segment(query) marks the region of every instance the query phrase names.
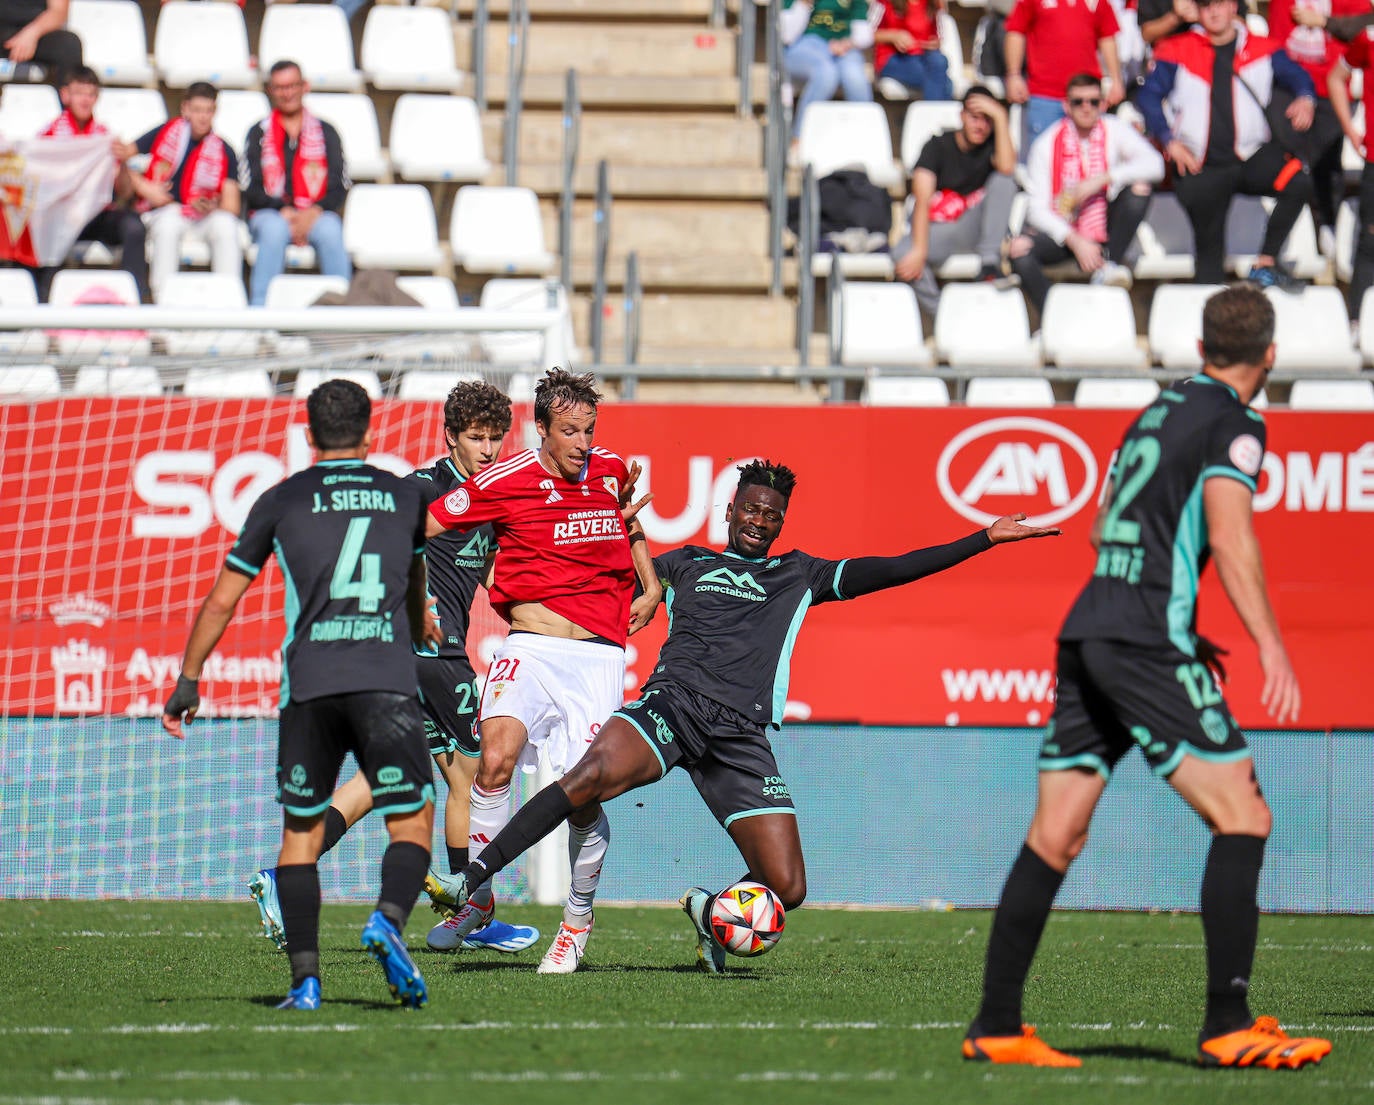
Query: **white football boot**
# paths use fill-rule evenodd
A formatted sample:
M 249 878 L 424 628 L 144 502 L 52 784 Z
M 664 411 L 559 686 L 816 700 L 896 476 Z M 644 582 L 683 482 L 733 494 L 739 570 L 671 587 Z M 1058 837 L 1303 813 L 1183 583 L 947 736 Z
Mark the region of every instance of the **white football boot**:
M 697 956 L 701 965 L 708 973 L 721 974 L 726 971 L 726 951 L 711 931 L 707 909 L 713 896 L 702 888 L 691 888 L 680 898 L 680 905 L 692 921 L 698 936 Z
M 586 926 L 582 928 L 574 928 L 565 921 L 561 922 L 558 932 L 551 946 L 542 959 L 537 969 L 537 973 L 546 974 L 569 974 L 577 970 L 584 955 L 587 943 L 593 924 L 593 917 L 589 914 Z

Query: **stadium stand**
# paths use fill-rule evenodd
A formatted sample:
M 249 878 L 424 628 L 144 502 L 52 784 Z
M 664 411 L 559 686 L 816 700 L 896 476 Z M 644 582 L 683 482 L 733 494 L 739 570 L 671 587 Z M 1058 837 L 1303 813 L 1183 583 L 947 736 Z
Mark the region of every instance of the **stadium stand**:
M 82 39 L 84 62 L 98 74 L 105 85 L 149 86 L 157 75 L 149 63 L 147 33 L 142 12 L 135 0 L 71 0 L 68 11 L 68 28 Z
M 974 377 L 968 380 L 964 398 L 966 405 L 973 407 L 1043 408 L 1054 406 L 1054 391 L 1049 381 L 1040 377 Z
M 166 102 L 159 90 L 147 88 L 103 88 L 95 110 L 95 117 L 121 140 L 132 142 L 154 128 L 160 127 L 169 118 Z M 225 99 L 232 94 L 228 91 L 221 91 L 217 102 L 216 133 L 220 133 L 219 124 L 224 111 Z M 229 134 L 220 134 L 237 151 L 241 145 L 246 129 L 231 140 Z M 102 3 L 106 0 L 92 0 L 93 3 Z
M 1053 285 L 1047 296 L 1041 332 L 1045 359 L 1061 368 L 1091 369 L 1097 367 L 1144 368 L 1147 355 L 1137 342 L 1133 310 L 1129 293 L 1123 288 L 1065 283 Z
M 998 289 L 987 283 L 951 284 L 943 290 L 934 326 L 935 347 L 940 359 L 953 367 L 964 369 L 986 369 L 1000 367 L 1019 369 L 1036 369 L 1040 367 L 1040 346 L 1031 336 L 1025 300 L 1019 291 Z
M 310 92 L 305 98 L 306 109 L 334 126 L 339 133 L 350 178 L 354 181 L 381 181 L 390 173 L 390 162 L 383 147 L 376 108 L 371 97 L 361 93 L 322 93 Z
M 320 91 L 359 92 L 363 89 L 364 80 L 354 61 L 353 42 L 347 18 L 342 10 L 333 4 L 275 4 L 268 7 L 263 18 L 258 47 L 258 68 L 265 73 L 279 60 L 291 60 L 300 64 L 304 76 L 313 89 Z
M 127 366 L 85 365 L 78 368 L 71 389 L 72 395 L 132 397 L 154 397 L 164 395 L 164 389 L 158 369 L 152 366 Z
M 350 189 L 343 215 L 344 244 L 356 267 L 438 272 L 447 266 L 447 256 L 440 246 L 434 208 L 428 192 L 423 186 L 414 184 L 357 184 Z
M 362 35 L 361 62 L 369 82 L 375 89 L 424 90 L 442 90 L 455 91 L 462 87 L 464 78 L 456 63 L 453 29 L 448 13 L 437 8 L 376 6 L 369 11 Z
M 184 88 L 197 80 L 206 80 L 220 88 L 246 88 L 258 86 L 258 77 L 251 58 L 243 13 L 233 4 L 205 4 L 189 0 L 169 0 L 160 8 L 154 38 L 154 57 L 160 80 L 170 88 Z
M 1374 382 L 1367 380 L 1315 380 L 1303 379 L 1294 382 L 1289 395 L 1289 408 L 1296 410 L 1323 411 L 1348 411 L 1369 412 L 1374 411 Z
M 931 357 L 925 345 L 920 314 L 914 291 L 905 283 L 852 282 L 845 284 L 840 293 L 841 305 L 839 360 L 843 365 L 921 368 L 930 365 Z
M 486 157 L 479 113 L 474 100 L 463 97 L 406 93 L 397 99 L 391 121 L 389 154 L 397 175 L 408 181 L 459 181 L 480 183 L 490 174 L 492 165 Z

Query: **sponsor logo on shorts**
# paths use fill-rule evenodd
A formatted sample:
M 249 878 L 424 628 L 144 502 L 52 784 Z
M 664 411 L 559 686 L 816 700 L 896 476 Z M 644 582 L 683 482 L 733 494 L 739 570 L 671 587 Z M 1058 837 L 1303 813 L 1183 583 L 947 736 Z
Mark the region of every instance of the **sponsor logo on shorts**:
M 379 782 L 389 786 L 400 782 L 404 776 L 404 772 L 399 767 L 393 766 L 386 766 L 379 770 L 377 776 Z
M 1263 447 L 1253 435 L 1243 434 L 1233 440 L 1228 449 L 1228 456 L 1232 463 L 1242 472 L 1251 476 L 1258 475 L 1263 458 Z
M 762 789 L 762 793 L 765 797 L 776 798 L 790 798 L 790 791 L 784 779 L 778 776 L 764 777 Z
M 1209 707 L 1202 712 L 1199 717 L 1199 723 L 1205 735 L 1214 743 L 1220 745 L 1225 744 L 1229 737 L 1230 729 L 1225 717 L 1220 711 L 1213 707 Z
M 749 571 L 738 573 L 722 566 L 699 577 L 694 590 L 718 593 L 755 602 L 765 601 L 767 597 L 766 591 L 753 577 Z
M 470 505 L 470 497 L 466 489 L 458 488 L 447 495 L 444 500 L 445 507 L 448 512 L 455 515 L 460 515 L 466 512 Z
M 301 798 L 310 798 L 314 796 L 314 788 L 305 786 L 308 776 L 305 767 L 300 764 L 295 764 L 288 773 L 288 781 L 282 785 L 283 792 Z
M 675 735 L 670 726 L 663 717 L 652 709 L 647 709 L 645 712 L 654 723 L 655 729 L 655 739 L 662 745 L 670 745 L 675 739 Z

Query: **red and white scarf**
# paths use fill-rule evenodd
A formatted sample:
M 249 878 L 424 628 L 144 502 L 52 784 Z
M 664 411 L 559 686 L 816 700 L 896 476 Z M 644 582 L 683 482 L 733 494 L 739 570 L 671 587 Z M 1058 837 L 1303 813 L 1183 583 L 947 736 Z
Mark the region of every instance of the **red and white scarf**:
M 980 188 L 968 194 L 946 189 L 937 189 L 932 196 L 929 211 L 929 220 L 933 223 L 950 223 L 958 221 L 966 213 L 982 201 L 985 195 L 985 188 Z
M 77 123 L 69 110 L 64 109 L 55 120 L 39 133 L 38 137 L 65 137 L 95 135 L 103 135 L 108 133 L 106 127 L 93 118 L 87 121 L 84 127 Z
M 225 143 L 211 131 L 188 155 L 191 139 L 190 123 L 185 118 L 177 118 L 164 126 L 154 140 L 147 177 L 154 182 L 169 181 L 184 162 L 177 199 L 181 202 L 183 216 L 194 221 L 204 217 L 193 205 L 196 200 L 204 198 L 217 198 L 221 193 L 227 174 L 228 162 Z M 146 201 L 140 201 L 137 208 L 141 211 L 149 210 L 150 206 Z
M 324 132 L 319 120 L 308 112 L 303 111 L 298 143 L 293 166 L 291 186 L 291 205 L 303 209 L 313 206 L 325 193 L 329 175 Z M 261 147 L 261 162 L 264 188 L 268 195 L 278 199 L 285 199 L 285 162 L 286 134 L 278 112 L 274 110 L 263 124 Z
M 1107 172 L 1106 127 L 1100 118 L 1083 144 L 1080 140 L 1077 129 L 1070 120 L 1065 120 L 1059 128 L 1054 141 L 1052 161 L 1052 199 L 1057 210 L 1062 210 L 1057 200 L 1064 191 L 1084 180 Z M 1067 217 L 1076 231 L 1093 241 L 1101 243 L 1108 240 L 1108 200 L 1106 188 L 1079 202 L 1075 213 Z

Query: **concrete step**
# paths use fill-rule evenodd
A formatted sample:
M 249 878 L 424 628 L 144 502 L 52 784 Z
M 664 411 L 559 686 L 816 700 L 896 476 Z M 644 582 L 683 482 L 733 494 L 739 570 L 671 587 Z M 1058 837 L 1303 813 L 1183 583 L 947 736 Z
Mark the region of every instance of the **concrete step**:
M 727 405 L 734 407 L 816 406 L 825 402 L 826 384 L 798 373 L 794 360 L 777 364 L 779 375 L 774 378 L 727 379 L 713 378 L 708 374 L 677 379 L 638 379 L 634 398 L 640 403 L 699 405 Z M 653 363 L 679 365 L 695 363 L 709 369 L 709 362 L 693 362 L 674 359 L 651 362 L 641 356 L 640 365 Z M 678 351 L 667 350 L 668 357 L 673 358 Z M 768 367 L 760 367 L 759 372 L 766 372 Z
M 640 310 L 640 340 L 642 349 L 701 348 L 703 335 L 711 335 L 713 363 L 752 363 L 765 360 L 764 354 L 776 353 L 795 362 L 796 302 L 790 298 L 750 295 L 649 293 L 642 298 Z M 603 354 L 620 353 L 624 338 L 624 305 L 622 297 L 616 296 L 607 299 L 603 313 Z M 586 346 L 590 340 L 591 296 L 577 293 L 570 302 L 578 346 Z
M 560 77 L 572 66 L 583 77 L 620 76 L 732 77 L 736 70 L 736 33 L 730 30 L 647 24 L 551 23 L 532 24 L 526 47 L 526 75 L 554 74 Z M 486 41 L 486 61 L 488 76 L 499 80 L 511 65 L 507 26 L 502 24 L 488 26 Z
M 762 256 L 768 250 L 768 211 L 761 203 L 730 201 L 708 203 L 641 200 L 616 200 L 611 209 L 611 255 L 622 257 L 631 250 L 637 250 L 643 258 L 699 253 L 722 255 Z M 595 205 L 589 200 L 576 200 L 574 207 L 572 245 L 575 255 L 590 255 L 595 243 Z M 542 203 L 546 241 L 557 242 L 558 218 L 556 203 Z
M 579 163 L 592 166 L 603 158 L 616 167 L 653 166 L 687 170 L 715 170 L 722 167 L 757 169 L 763 164 L 763 127 L 758 121 L 721 114 L 648 115 L 618 112 L 583 114 L 579 134 Z M 561 164 L 564 136 L 562 113 L 529 111 L 521 114 L 519 140 L 520 164 Z M 499 161 L 503 147 L 499 114 L 488 114 L 484 120 L 484 137 L 489 158 Z
M 584 109 L 604 108 L 626 110 L 700 110 L 735 111 L 740 99 L 737 76 L 681 77 L 677 75 L 600 75 L 584 76 L 579 73 L 578 96 Z M 521 100 L 528 107 L 562 107 L 567 93 L 564 74 L 533 74 L 526 75 Z M 487 96 L 489 103 L 503 104 L 507 101 L 509 89 L 505 73 L 488 77 Z M 750 98 L 754 107 L 760 110 L 766 103 L 768 87 L 764 79 L 751 80 Z
M 763 169 L 734 167 L 690 170 L 665 166 L 627 166 L 608 163 L 610 192 L 617 201 L 628 198 L 676 198 L 710 200 L 752 200 L 765 203 L 767 196 L 767 178 Z M 544 196 L 556 197 L 562 194 L 562 164 L 522 163 L 519 168 L 519 183 Z M 579 196 L 594 197 L 597 186 L 597 169 L 595 163 L 581 163 L 574 176 L 575 193 Z M 488 183 L 503 182 L 502 172 L 494 172 Z
M 527 0 L 532 20 L 559 19 L 578 19 L 698 22 L 706 25 L 712 13 L 712 0 Z M 510 0 L 489 0 L 488 10 L 492 17 L 507 18 L 510 8 Z M 471 18 L 476 8 L 475 0 L 458 0 L 458 12 L 465 18 Z
M 689 253 L 655 256 L 639 255 L 639 270 L 642 286 L 648 291 L 684 291 L 700 293 L 745 292 L 766 295 L 771 286 L 772 264 L 766 255 Z M 575 253 L 572 274 L 574 287 L 588 290 L 594 282 L 594 261 L 590 250 L 583 254 Z M 624 253 L 613 251 L 607 266 L 607 287 L 614 290 L 623 288 L 625 274 Z M 797 287 L 797 268 L 795 260 L 786 258 L 782 267 L 783 289 L 792 293 Z

